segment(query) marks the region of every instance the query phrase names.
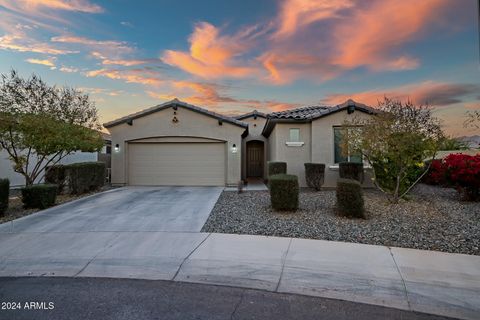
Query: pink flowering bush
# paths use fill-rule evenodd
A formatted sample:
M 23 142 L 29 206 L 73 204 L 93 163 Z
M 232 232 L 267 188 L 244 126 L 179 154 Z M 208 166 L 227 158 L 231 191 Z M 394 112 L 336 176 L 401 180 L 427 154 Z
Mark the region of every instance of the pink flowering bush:
M 443 166 L 445 169 L 447 182 L 451 185 L 457 188 L 458 191 L 464 196 L 465 200 L 474 201 L 480 201 L 480 154 L 473 156 L 462 154 L 451 154 L 445 158 L 443 162 Z
M 436 159 L 432 160 L 432 161 L 427 175 L 424 177 L 423 182 L 427 184 L 436 185 L 440 185 L 444 186 L 447 184 L 446 179 L 446 167 L 442 160 Z

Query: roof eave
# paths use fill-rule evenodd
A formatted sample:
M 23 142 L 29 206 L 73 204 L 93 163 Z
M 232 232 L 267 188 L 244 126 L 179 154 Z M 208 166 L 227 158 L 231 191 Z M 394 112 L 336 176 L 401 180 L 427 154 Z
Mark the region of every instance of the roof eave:
M 271 118 L 267 117 L 267 120 L 264 127 L 262 131 L 262 135 L 267 138 L 269 137 L 274 128 L 277 123 L 307 123 L 311 122 L 311 119 L 307 119 L 277 118 Z
M 110 128 L 127 122 L 133 120 L 152 114 L 171 107 L 178 106 L 183 107 L 187 109 L 216 119 L 222 121 L 244 128 L 248 128 L 248 124 L 232 118 L 226 116 L 218 115 L 212 112 L 180 101 L 176 99 L 139 112 L 102 124 L 106 128 Z

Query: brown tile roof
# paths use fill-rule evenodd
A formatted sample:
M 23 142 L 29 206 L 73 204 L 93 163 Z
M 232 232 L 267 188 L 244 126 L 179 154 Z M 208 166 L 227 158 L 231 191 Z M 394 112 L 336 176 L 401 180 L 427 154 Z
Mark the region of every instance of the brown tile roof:
M 309 106 L 277 112 L 271 113 L 267 116 L 270 119 L 280 119 L 303 120 L 312 120 L 332 113 L 344 110 L 348 108 L 348 106 L 354 106 L 355 110 L 360 110 L 372 114 L 376 112 L 376 110 L 368 106 L 354 101 L 350 99 L 345 102 L 341 104 L 334 106 Z
M 267 120 L 262 133 L 266 137 L 268 137 L 275 126 L 276 122 L 310 122 L 316 119 L 341 111 L 345 110 L 352 106 L 354 110 L 357 110 L 370 114 L 374 114 L 379 111 L 366 105 L 356 102 L 350 99 L 339 105 L 329 107 L 327 106 L 310 106 L 287 110 L 278 112 L 274 112 L 267 115 Z
M 253 111 L 242 115 L 236 116 L 235 119 L 240 120 L 242 120 L 251 117 L 256 116 L 264 118 L 268 117 L 267 116 L 267 114 L 260 112 L 256 110 L 253 110 Z

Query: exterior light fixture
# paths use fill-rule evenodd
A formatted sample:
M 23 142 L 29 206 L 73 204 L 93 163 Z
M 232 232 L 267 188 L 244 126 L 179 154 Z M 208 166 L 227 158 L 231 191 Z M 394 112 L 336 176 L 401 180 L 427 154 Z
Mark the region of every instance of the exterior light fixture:
M 114 148 L 115 152 L 119 152 L 120 149 L 119 144 L 116 144 Z
M 233 144 L 232 149 L 232 153 L 237 153 L 237 149 L 236 144 Z
M 348 114 L 352 114 L 355 110 L 355 104 L 354 102 L 349 100 L 348 102 L 347 111 Z

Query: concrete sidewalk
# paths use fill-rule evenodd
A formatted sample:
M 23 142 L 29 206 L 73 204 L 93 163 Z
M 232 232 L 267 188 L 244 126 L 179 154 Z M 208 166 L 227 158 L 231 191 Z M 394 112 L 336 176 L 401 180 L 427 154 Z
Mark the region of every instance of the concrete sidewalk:
M 157 279 L 232 286 L 339 299 L 465 319 L 478 319 L 480 312 L 480 257 L 457 254 L 327 241 L 243 235 L 165 232 L 127 232 L 44 232 L 0 233 L 0 276 L 49 276 Z

